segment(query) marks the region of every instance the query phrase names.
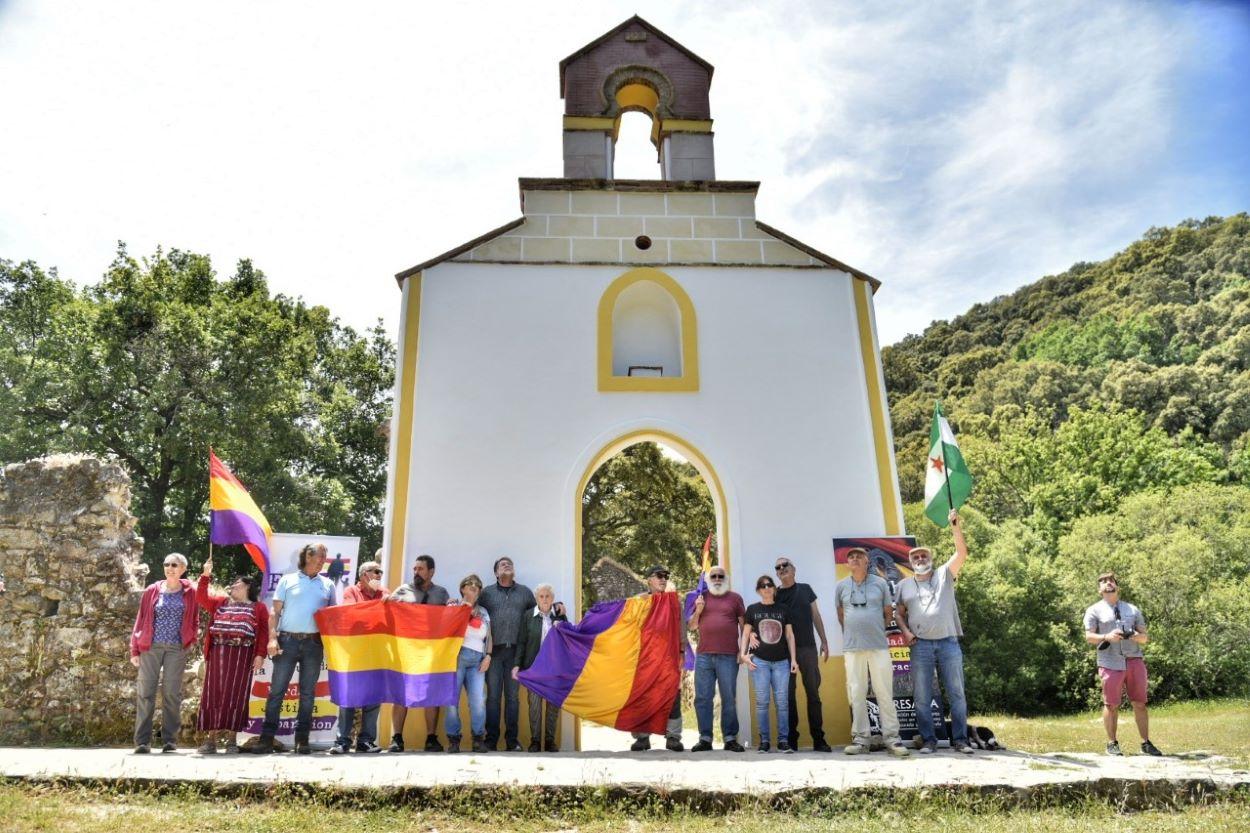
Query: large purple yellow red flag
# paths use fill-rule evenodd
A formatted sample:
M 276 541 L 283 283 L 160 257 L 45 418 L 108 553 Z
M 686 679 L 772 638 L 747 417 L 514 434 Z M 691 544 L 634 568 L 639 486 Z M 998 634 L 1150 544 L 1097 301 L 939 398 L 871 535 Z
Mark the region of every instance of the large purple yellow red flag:
M 266 575 L 269 571 L 269 553 L 272 530 L 267 520 L 247 491 L 230 470 L 210 449 L 210 543 L 218 545 L 243 545 L 258 568 Z
M 401 604 L 380 600 L 371 602 L 323 608 L 314 614 L 322 640 L 332 702 L 342 707 L 357 708 L 386 702 L 410 707 L 457 705 L 456 662 L 467 628 L 471 622 L 472 608 L 466 605 L 446 606 Z
M 679 686 L 682 660 L 681 617 L 677 593 L 668 592 L 597 604 L 575 625 L 561 623 L 550 631 L 530 669 L 519 673 L 519 681 L 533 693 L 579 717 L 623 731 L 662 734 Z

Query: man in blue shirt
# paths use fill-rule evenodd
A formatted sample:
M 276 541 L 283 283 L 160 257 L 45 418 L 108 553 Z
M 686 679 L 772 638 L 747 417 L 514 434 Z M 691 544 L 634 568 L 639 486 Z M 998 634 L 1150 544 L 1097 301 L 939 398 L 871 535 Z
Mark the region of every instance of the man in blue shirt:
M 294 751 L 298 754 L 310 754 L 309 738 L 316 686 L 323 661 L 323 645 L 313 614 L 322 608 L 334 604 L 334 583 L 320 574 L 328 553 L 327 546 L 321 543 L 305 545 L 299 553 L 298 571 L 283 576 L 274 592 L 271 635 L 267 651 L 273 662 L 273 670 L 261 735 L 252 751 L 257 754 L 267 754 L 273 751 L 284 695 L 298 664 L 299 668 L 299 702 L 295 728 Z

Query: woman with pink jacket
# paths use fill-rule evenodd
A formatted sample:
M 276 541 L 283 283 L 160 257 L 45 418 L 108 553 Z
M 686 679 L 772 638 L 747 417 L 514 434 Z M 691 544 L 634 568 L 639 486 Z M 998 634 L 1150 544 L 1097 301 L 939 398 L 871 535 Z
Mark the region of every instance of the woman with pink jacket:
M 179 553 L 170 553 L 163 559 L 164 579 L 147 586 L 143 594 L 130 642 L 131 663 L 138 669 L 136 692 L 135 754 L 150 753 L 157 684 L 162 686 L 162 752 L 173 752 L 180 725 L 181 690 L 187 651 L 197 639 L 199 609 L 193 584 L 182 577 L 187 568 L 187 559 Z

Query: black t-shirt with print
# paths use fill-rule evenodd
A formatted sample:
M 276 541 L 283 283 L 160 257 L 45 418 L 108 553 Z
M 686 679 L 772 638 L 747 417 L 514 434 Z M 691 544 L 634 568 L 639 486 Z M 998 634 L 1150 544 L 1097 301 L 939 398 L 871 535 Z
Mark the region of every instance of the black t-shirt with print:
M 749 606 L 746 611 L 745 619 L 759 639 L 759 645 L 754 652 L 757 659 L 771 662 L 786 661 L 790 659 L 788 643 L 785 638 L 785 626 L 791 623 L 790 613 L 786 607 L 780 604 L 766 605 L 758 602 Z
M 811 612 L 811 604 L 818 599 L 810 585 L 797 582 L 789 588 L 778 586 L 776 592 L 776 603 L 787 608 L 794 633 L 796 647 L 815 647 L 814 623 Z

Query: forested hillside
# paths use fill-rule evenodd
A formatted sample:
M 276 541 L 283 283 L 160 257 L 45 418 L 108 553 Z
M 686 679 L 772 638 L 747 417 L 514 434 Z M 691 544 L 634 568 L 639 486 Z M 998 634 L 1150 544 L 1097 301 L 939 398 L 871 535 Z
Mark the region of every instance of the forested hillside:
M 1098 597 L 1092 580 L 1102 568 L 1120 571 L 1125 595 L 1154 617 L 1151 681 L 1157 695 L 1181 697 L 1246 692 L 1250 637 L 1250 306 L 1250 216 L 1242 214 L 1149 230 L 1143 238 L 1103 263 L 1082 263 L 983 305 L 882 350 L 909 532 L 949 550 L 949 540 L 919 513 L 933 400 L 941 398 L 977 482 L 968 510 L 975 562 L 964 590 L 971 688 L 979 705 L 1023 710 L 1084 703 L 1092 687 L 1093 656 L 1080 640 L 1079 613 Z

